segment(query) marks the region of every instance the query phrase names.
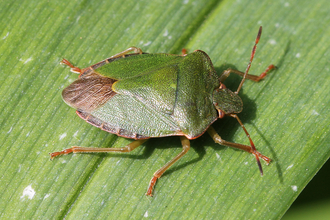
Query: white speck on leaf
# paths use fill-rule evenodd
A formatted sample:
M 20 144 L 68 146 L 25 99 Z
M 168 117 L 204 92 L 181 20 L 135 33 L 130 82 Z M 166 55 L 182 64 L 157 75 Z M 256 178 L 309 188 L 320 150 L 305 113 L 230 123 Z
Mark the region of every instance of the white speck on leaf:
M 148 46 L 153 42 L 149 41 L 146 43 L 142 45 L 144 46 Z
M 144 215 L 144 217 L 148 217 L 148 211 L 146 211 Z
M 319 113 L 317 111 L 313 110 L 312 111 L 312 115 L 319 115 Z
M 7 38 L 9 36 L 9 32 L 7 32 L 7 34 L 2 38 L 3 40 Z
M 64 133 L 60 135 L 59 140 L 61 140 L 67 136 L 67 135 L 68 134 Z
M 28 197 L 29 200 L 30 198 L 30 200 L 34 197 L 36 193 L 34 189 L 33 189 L 31 185 L 27 186 L 23 191 L 23 195 L 19 198 L 24 199 L 24 197 Z
M 276 45 L 277 44 L 276 40 L 272 39 L 268 41 L 270 42 L 271 45 Z
M 8 134 L 12 131 L 13 127 L 11 127 L 7 133 Z
M 76 137 L 79 131 L 77 130 L 73 135 L 73 137 Z
M 50 195 L 51 194 L 46 194 L 44 197 L 44 199 L 48 198 Z
M 290 3 L 286 2 L 284 4 L 285 7 L 289 7 L 290 5 Z
M 168 36 L 168 30 L 166 29 L 163 35 L 164 37 Z
M 301 56 L 300 52 L 299 54 L 298 52 L 296 55 L 296 58 L 300 58 Z
M 297 192 L 297 188 L 298 189 L 296 185 L 292 185 L 291 187 L 293 191 Z
M 19 61 L 20 61 L 24 62 L 22 63 L 25 64 L 33 60 L 31 57 L 25 60 L 23 59 L 19 59 Z
M 294 164 L 292 164 L 290 165 L 285 169 L 287 170 L 292 168 Z

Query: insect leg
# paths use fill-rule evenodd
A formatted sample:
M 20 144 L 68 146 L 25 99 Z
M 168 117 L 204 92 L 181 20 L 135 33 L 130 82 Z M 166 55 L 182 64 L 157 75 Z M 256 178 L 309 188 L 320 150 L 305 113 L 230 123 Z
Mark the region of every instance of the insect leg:
M 263 155 L 255 149 L 255 147 L 251 139 L 244 126 L 241 125 L 246 132 L 251 144 L 251 146 L 230 142 L 227 141 L 222 139 L 217 133 L 212 126 L 209 127 L 207 131 L 212 138 L 215 142 L 221 145 L 237 148 L 248 152 L 254 154 L 257 160 L 260 172 L 261 172 L 261 175 L 263 175 L 263 171 L 260 162 L 259 157 L 261 157 L 267 164 L 268 165 L 270 163 L 271 159 Z M 236 120 L 238 118 L 237 116 Z
M 265 77 L 270 70 L 275 68 L 275 66 L 271 64 L 260 76 L 256 76 L 254 75 L 248 74 L 250 68 L 255 55 L 257 45 L 260 39 L 262 31 L 262 27 L 260 26 L 257 37 L 256 38 L 254 46 L 251 53 L 250 60 L 244 73 L 240 71 L 236 70 L 229 69 L 225 71 L 224 72 L 220 77 L 220 82 L 222 82 L 228 77 L 231 72 L 239 75 L 243 76 L 243 78 L 240 83 L 240 84 L 235 93 L 238 94 L 243 85 L 244 82 L 246 78 L 249 79 L 253 80 L 257 82 Z
M 144 52 L 139 48 L 135 47 L 131 47 L 127 49 L 108 58 L 105 60 L 112 59 L 122 57 L 123 57 L 127 54 L 134 51 L 136 53 L 142 54 Z
M 55 157 L 71 153 L 99 153 L 118 152 L 129 152 L 133 150 L 145 142 L 148 139 L 143 139 L 141 140 L 136 140 L 129 144 L 124 147 L 120 148 L 100 148 L 82 147 L 74 146 L 70 148 L 57 152 L 50 153 L 51 159 L 51 160 Z
M 258 82 L 262 79 L 266 77 L 267 73 L 276 68 L 277 67 L 272 64 L 268 66 L 265 71 L 258 76 L 256 75 L 248 74 L 247 73 L 246 78 L 252 80 L 256 82 Z M 232 69 L 228 69 L 224 71 L 220 77 L 220 82 L 222 82 L 222 84 L 225 80 L 230 74 L 230 73 L 234 73 L 241 76 L 244 76 L 245 73 L 238 70 Z
M 184 47 L 181 52 L 182 57 L 183 56 L 186 56 L 187 55 L 187 51 Z
M 73 66 L 69 61 L 64 58 L 63 58 L 61 62 L 59 63 L 64 64 L 70 67 L 71 69 L 70 71 L 74 73 L 76 73 L 81 74 L 82 72 L 82 70 L 78 67 Z
M 149 185 L 146 195 L 152 196 L 152 191 L 156 182 L 158 178 L 160 178 L 165 171 L 172 165 L 188 152 L 188 151 L 190 148 L 190 141 L 184 136 L 182 136 L 180 137 L 183 149 L 182 152 L 181 152 L 170 161 L 161 168 L 155 172 L 153 177 L 150 182 Z
M 94 66 L 99 66 L 100 63 L 109 63 L 109 61 L 107 61 L 115 58 L 124 57 L 125 57 L 125 55 L 131 52 L 135 52 L 136 53 L 141 54 L 144 52 L 139 48 L 135 47 L 131 47 L 127 49 L 106 59 L 100 62 L 89 67 L 87 68 L 92 68 L 92 71 Z M 62 59 L 61 64 L 64 64 L 70 67 L 71 69 L 70 71 L 74 73 L 82 74 L 86 69 L 81 69 L 78 67 L 73 66 L 69 61 L 63 58 L 63 61 Z

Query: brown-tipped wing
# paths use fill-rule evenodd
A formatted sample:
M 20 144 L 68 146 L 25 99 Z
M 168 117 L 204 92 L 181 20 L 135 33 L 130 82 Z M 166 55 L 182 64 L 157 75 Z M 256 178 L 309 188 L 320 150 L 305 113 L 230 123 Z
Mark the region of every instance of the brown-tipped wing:
M 112 89 L 112 85 L 116 80 L 93 73 L 88 75 L 78 79 L 71 84 L 66 88 L 62 91 L 62 96 L 65 102 L 70 106 L 76 109 L 81 110 L 85 112 L 90 113 L 95 109 L 103 105 L 116 94 Z

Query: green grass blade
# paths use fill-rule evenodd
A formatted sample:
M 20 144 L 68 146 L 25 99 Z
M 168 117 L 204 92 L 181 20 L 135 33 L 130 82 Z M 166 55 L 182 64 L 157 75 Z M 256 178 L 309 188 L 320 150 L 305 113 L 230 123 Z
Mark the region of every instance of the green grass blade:
M 145 217 L 157 219 L 279 219 L 329 157 L 330 100 L 328 83 L 330 79 L 329 68 L 330 5 L 324 0 L 315 2 L 294 0 L 285 2 L 263 1 L 187 1 L 74 1 L 65 3 L 61 1 L 0 2 L 0 49 L 0 112 L 0 218 L 5 219 L 97 219 L 140 219 Z M 271 62 L 279 67 L 258 84 L 247 80 L 240 94 L 244 103 L 244 111 L 238 115 L 249 132 L 258 150 L 274 160 L 269 166 L 264 166 L 264 177 L 260 176 L 254 157 L 244 152 L 215 144 L 209 136 L 205 135 L 191 142 L 192 149 L 158 181 L 152 199 L 144 195 L 153 173 L 181 151 L 179 137 L 162 138 L 150 140 L 130 154 L 102 154 L 68 155 L 49 161 L 49 152 L 58 151 L 73 145 L 97 147 L 122 147 L 131 141 L 102 131 L 84 122 L 61 100 L 61 90 L 78 77 L 59 64 L 63 56 L 79 67 L 86 67 L 132 46 L 140 47 L 147 52 L 179 53 L 183 47 L 191 51 L 200 49 L 209 54 L 219 74 L 228 67 L 245 70 L 259 25 L 263 25 L 263 32 L 250 73 L 259 75 Z M 226 117 L 213 124 L 217 132 L 226 140 L 248 145 L 248 139 L 236 121 Z M 241 78 L 232 74 L 226 82 L 226 87 L 236 90 Z

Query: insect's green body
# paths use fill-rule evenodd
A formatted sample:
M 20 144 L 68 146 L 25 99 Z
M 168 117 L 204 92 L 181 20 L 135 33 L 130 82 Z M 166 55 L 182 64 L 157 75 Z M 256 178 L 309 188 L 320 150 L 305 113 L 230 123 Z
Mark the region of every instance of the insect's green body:
M 166 170 L 188 152 L 190 145 L 189 139 L 195 139 L 207 131 L 215 142 L 227 146 L 237 148 L 253 154 L 256 158 L 261 174 L 263 173 L 259 158 L 264 159 L 268 165 L 270 159 L 257 151 L 251 138 L 244 126 L 236 114 L 242 111 L 243 104 L 238 94 L 246 78 L 256 81 L 263 79 L 268 71 L 276 67 L 272 64 L 259 76 L 248 74 L 261 33 L 261 26 L 245 73 L 236 70 L 228 69 L 219 77 L 216 73 L 209 57 L 205 52 L 198 50 L 190 54 L 175 55 L 169 54 L 144 54 L 141 49 L 134 47 L 129 48 L 105 60 L 84 69 L 74 66 L 64 58 L 61 62 L 71 67 L 71 71 L 80 74 L 79 78 L 62 91 L 62 95 L 65 102 L 76 110 L 77 114 L 87 122 L 108 132 L 116 134 L 123 137 L 136 139 L 125 147 L 117 148 L 92 148 L 75 146 L 61 151 L 51 153 L 51 158 L 70 153 L 129 152 L 141 145 L 149 138 L 171 136 L 180 136 L 182 151 L 160 169 L 155 172 L 151 180 L 146 194 L 151 196 L 154 185 Z M 222 139 L 210 125 L 219 118 L 223 117 L 228 116 L 236 118 L 248 137 L 251 146 L 226 141 Z M 233 72 L 244 77 L 235 92 L 229 91 L 222 82 Z
M 129 138 L 140 139 L 177 135 L 193 139 L 203 134 L 206 130 L 218 117 L 218 111 L 213 103 L 217 103 L 217 107 L 226 113 L 236 113 L 242 111 L 242 102 L 239 97 L 228 89 L 219 89 L 220 82 L 210 59 L 204 51 L 196 51 L 185 56 L 165 54 L 133 54 L 123 58 L 115 58 L 95 65 L 83 72 L 80 77 L 63 91 L 63 97 L 66 103 L 77 109 L 77 114 L 92 124 L 112 133 Z

